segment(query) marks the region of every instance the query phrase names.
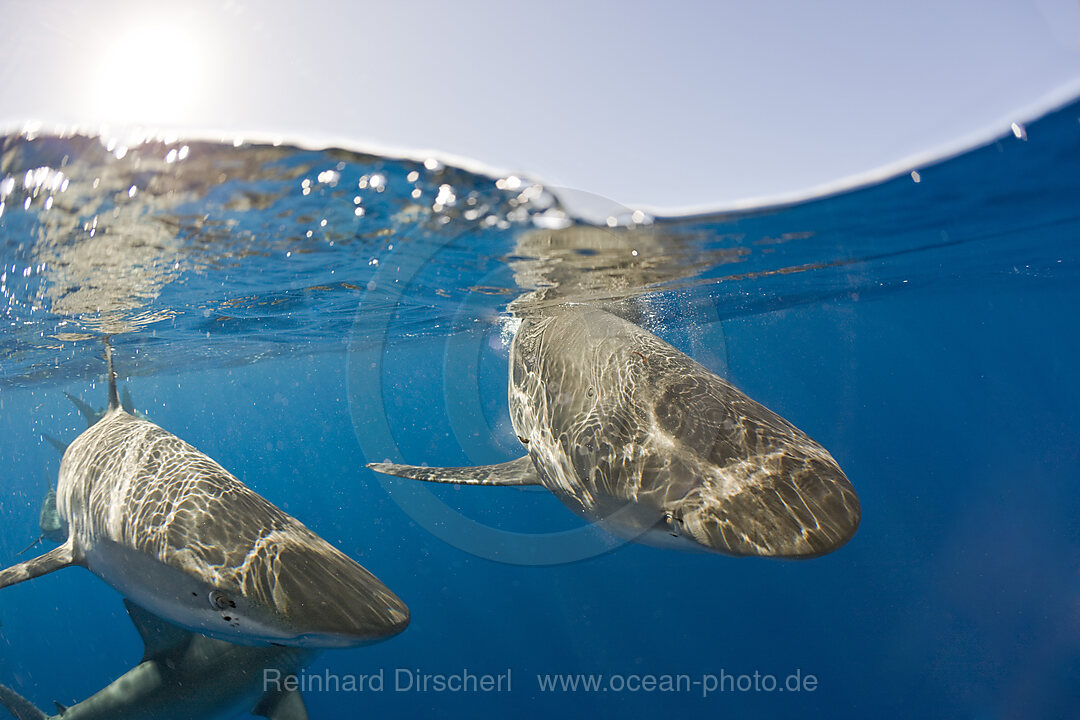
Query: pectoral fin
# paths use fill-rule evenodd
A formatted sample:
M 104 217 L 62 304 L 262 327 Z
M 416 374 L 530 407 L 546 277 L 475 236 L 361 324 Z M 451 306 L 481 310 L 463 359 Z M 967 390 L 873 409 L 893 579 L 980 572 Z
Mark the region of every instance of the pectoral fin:
M 75 564 L 73 557 L 73 544 L 70 538 L 64 544 L 40 556 L 0 571 L 0 588 L 7 587 L 54 571 Z
M 88 427 L 96 423 L 103 415 L 103 411 L 98 410 L 82 400 L 66 392 L 63 393 L 78 410 L 86 422 Z
M 170 652 L 181 653 L 194 636 L 192 633 L 172 624 L 153 614 L 125 598 L 123 601 L 129 616 L 144 642 L 144 652 L 143 661 L 160 656 Z
M 301 693 L 295 691 L 273 692 L 265 694 L 251 714 L 273 720 L 310 720 Z
M 434 482 L 473 485 L 489 485 L 512 486 L 539 485 L 541 481 L 530 457 L 526 455 L 516 460 L 501 464 L 465 467 L 448 467 L 444 468 L 415 466 L 389 463 L 371 463 L 366 466 L 381 473 L 419 480 Z

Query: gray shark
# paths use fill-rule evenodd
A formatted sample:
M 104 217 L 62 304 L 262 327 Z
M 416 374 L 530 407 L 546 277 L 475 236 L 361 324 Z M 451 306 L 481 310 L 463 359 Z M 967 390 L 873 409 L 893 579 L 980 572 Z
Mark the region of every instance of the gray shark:
M 860 505 L 854 489 L 831 455 L 803 432 L 663 340 L 635 324 L 596 307 L 573 304 L 547 307 L 525 314 L 511 344 L 508 400 L 512 425 L 529 454 L 506 464 L 463 468 L 435 468 L 386 463 L 368 465 L 378 472 L 429 481 L 481 485 L 543 485 L 576 513 L 622 536 L 651 544 L 689 549 L 704 549 L 737 556 L 813 557 L 838 549 L 854 535 L 860 520 Z
M 109 346 L 109 406 L 105 416 L 73 441 L 62 458 L 57 489 L 57 511 L 70 530 L 64 543 L 50 552 L 0 572 L 0 589 L 74 564 L 86 567 L 136 604 L 186 629 L 236 643 L 323 647 L 345 647 L 375 642 L 403 631 L 409 622 L 408 608 L 370 572 L 250 489 L 205 454 L 155 424 L 126 412 L 119 402 Z
M 302 696 L 296 691 L 289 692 L 271 680 L 295 674 L 315 656 L 316 651 L 291 647 L 272 646 L 252 647 L 233 644 L 189 632 L 166 622 L 125 599 L 128 613 L 145 643 L 145 655 L 140 663 L 91 697 L 69 707 L 57 705 L 59 712 L 52 720 L 183 720 L 232 717 L 249 713 L 277 720 L 304 720 L 308 718 Z M 19 720 L 45 720 L 48 716 L 10 688 L 0 685 L 0 703 Z

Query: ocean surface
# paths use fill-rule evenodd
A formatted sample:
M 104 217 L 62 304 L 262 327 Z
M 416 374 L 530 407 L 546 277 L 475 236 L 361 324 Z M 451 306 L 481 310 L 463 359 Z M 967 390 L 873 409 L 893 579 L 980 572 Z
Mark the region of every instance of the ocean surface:
M 305 671 L 309 678 L 382 676 L 380 689 L 308 688 L 310 717 L 779 717 L 1080 718 L 1080 233 L 1080 104 L 1073 103 L 979 147 L 873 185 L 796 204 L 690 217 L 658 217 L 615 207 L 595 225 L 579 220 L 556 191 L 518 176 L 488 177 L 428 159 L 404 160 L 335 149 L 157 139 L 132 144 L 98 137 L 13 135 L 0 138 L 0 461 L 0 566 L 39 536 L 38 511 L 61 457 L 46 435 L 69 443 L 87 424 L 65 393 L 98 407 L 106 405 L 102 337 L 111 335 L 121 382 L 138 412 L 191 443 L 368 568 L 410 606 L 413 622 L 404 633 L 378 645 L 323 652 Z M 835 552 L 806 562 L 682 553 L 618 541 L 588 527 L 543 489 L 433 486 L 375 475 L 364 463 L 386 459 L 436 465 L 493 464 L 523 455 L 506 413 L 507 362 L 516 303 L 596 303 L 619 308 L 809 434 L 833 454 L 859 493 L 864 516 L 854 540 Z M 0 591 L 0 679 L 45 710 L 83 700 L 141 660 L 143 648 L 116 592 L 86 570 L 72 568 Z M 420 688 L 424 675 L 506 677 L 493 691 Z

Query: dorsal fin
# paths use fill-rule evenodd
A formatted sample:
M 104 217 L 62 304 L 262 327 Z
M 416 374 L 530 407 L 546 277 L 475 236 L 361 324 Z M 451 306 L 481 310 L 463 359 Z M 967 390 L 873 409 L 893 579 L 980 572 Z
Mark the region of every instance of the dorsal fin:
M 108 410 L 111 411 L 120 407 L 120 400 L 117 392 L 116 377 L 113 362 L 113 349 L 110 341 L 107 336 L 105 341 L 106 347 L 106 355 L 108 370 Z
M 143 661 L 183 647 L 191 640 L 193 634 L 170 623 L 144 609 L 125 598 L 123 602 L 132 621 L 144 642 L 145 650 Z

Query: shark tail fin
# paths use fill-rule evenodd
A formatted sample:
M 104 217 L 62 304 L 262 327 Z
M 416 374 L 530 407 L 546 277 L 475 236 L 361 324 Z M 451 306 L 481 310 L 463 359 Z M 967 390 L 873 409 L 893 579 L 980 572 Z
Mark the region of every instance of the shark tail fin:
M 6 686 L 0 684 L 0 705 L 2 705 L 18 720 L 46 720 L 47 716 L 25 698 Z
M 40 556 L 10 567 L 0 572 L 0 588 L 6 587 L 26 581 L 69 566 L 74 564 L 73 542 L 70 537 L 67 542 Z
M 516 460 L 500 464 L 468 467 L 427 467 L 388 463 L 369 463 L 367 467 L 384 474 L 432 482 L 474 485 L 492 485 L 509 486 L 540 485 L 541 481 L 530 457 L 527 455 Z
M 106 345 L 106 357 L 108 369 L 108 408 L 110 411 L 120 407 L 121 405 L 117 391 L 116 379 L 117 377 L 114 369 L 113 358 L 113 349 L 108 336 L 105 341 Z

